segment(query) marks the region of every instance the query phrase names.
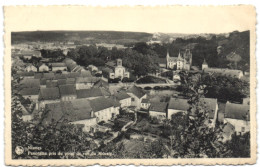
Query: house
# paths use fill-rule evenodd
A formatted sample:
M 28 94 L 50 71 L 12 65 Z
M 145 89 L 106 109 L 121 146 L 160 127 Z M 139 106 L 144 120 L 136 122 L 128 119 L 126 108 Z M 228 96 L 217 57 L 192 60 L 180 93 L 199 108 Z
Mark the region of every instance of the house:
M 45 72 L 49 71 L 49 67 L 44 63 L 40 65 L 39 68 L 39 72 Z
M 67 71 L 67 67 L 65 63 L 52 63 L 50 64 L 51 70 L 52 71 Z
M 54 103 L 59 103 L 60 101 L 60 94 L 59 89 L 58 87 L 55 87 L 51 88 L 41 88 L 40 90 L 38 102 L 38 106 L 40 106 L 37 108 L 45 108 L 46 103 L 47 104 Z
M 77 98 L 76 90 L 75 85 L 60 85 L 59 88 L 61 99 L 63 101 L 69 101 Z
M 170 57 L 168 50 L 167 52 L 166 59 L 167 63 L 167 67 L 168 69 L 183 70 L 187 70 L 189 71 L 191 67 L 192 61 L 192 54 L 190 50 L 191 49 L 187 49 L 183 52 L 179 51 L 178 57 Z
M 130 97 L 127 93 L 123 92 L 120 92 L 116 93 L 113 95 L 116 100 L 118 100 L 121 105 L 122 109 L 123 107 L 127 107 L 131 106 L 131 95 Z
M 22 95 L 23 98 L 25 99 L 29 99 L 35 102 L 39 101 L 38 100 L 40 88 L 38 87 L 32 87 L 28 88 L 21 88 L 23 89 L 19 91 L 19 94 Z
M 235 127 L 235 130 L 236 134 L 243 134 L 250 131 L 250 110 L 249 105 L 239 104 L 237 104 L 228 102 L 226 103 L 224 119 L 224 123 L 229 123 Z
M 47 73 L 43 73 L 43 77 L 42 78 L 49 80 L 53 80 L 55 78 L 55 74 L 51 72 Z
M 65 66 L 66 65 L 68 70 L 71 71 L 77 66 L 77 63 L 73 60 L 69 58 L 65 58 L 63 61 L 64 64 L 65 62 Z
M 21 87 L 19 88 L 40 88 L 40 80 L 38 79 L 30 78 L 28 79 L 24 79 L 20 82 L 19 86 Z
M 167 115 L 168 119 L 172 119 L 172 116 L 177 113 L 181 112 L 185 112 L 186 114 L 187 110 L 191 107 L 190 106 L 187 99 L 171 98 L 168 105 Z
M 34 77 L 34 72 L 30 71 L 32 72 L 24 72 L 18 71 L 17 74 L 20 78 L 21 79 L 33 79 Z
M 107 82 L 102 79 L 99 80 L 95 83 L 94 83 L 93 87 L 98 88 L 102 87 L 108 89 L 109 87 L 109 86 L 108 82 Z
M 149 116 L 152 118 L 156 118 L 161 122 L 167 118 L 167 105 L 169 105 L 165 102 L 151 102 L 151 104 L 149 110 Z
M 100 79 L 96 77 L 79 77 L 77 78 L 76 79 L 76 88 L 77 90 L 84 89 L 88 89 L 92 87 L 93 87 L 93 85 Z
M 142 99 L 141 104 L 141 109 L 148 110 L 151 104 L 149 100 L 150 99 Z
M 241 79 L 243 76 L 243 72 L 240 70 L 233 69 L 221 68 L 209 68 L 207 63 L 206 62 L 204 58 L 204 61 L 202 65 L 202 70 L 206 73 L 214 73 L 224 76 L 236 78 Z
M 74 78 L 66 78 L 66 84 L 75 84 L 76 79 Z
M 92 77 L 91 72 L 87 70 L 83 70 L 85 71 L 81 71 L 80 74 L 81 77 Z
M 47 80 L 48 79 L 42 78 L 40 80 L 40 88 L 46 88 L 46 84 Z
M 160 58 L 159 56 L 156 60 L 156 61 L 158 64 L 160 68 L 166 68 L 167 66 L 167 62 L 165 58 Z
M 32 114 L 30 113 L 29 112 L 24 106 L 25 105 L 19 104 L 17 105 L 21 108 L 22 116 L 21 116 L 23 121 L 26 122 L 28 122 L 32 120 Z
M 106 122 L 116 117 L 119 113 L 119 111 L 120 103 L 110 98 L 107 98 L 101 97 L 89 101 L 91 107 L 94 112 L 95 117 L 96 115 L 97 121 L 98 122 L 104 121 Z
M 37 68 L 34 66 L 30 64 L 31 65 L 27 65 L 25 69 L 25 71 L 29 72 L 33 71 L 31 72 L 37 72 Z
M 136 86 L 134 86 L 130 87 L 130 88 L 126 90 L 128 95 L 131 96 L 131 106 L 136 106 L 134 107 L 140 108 L 141 106 L 141 102 L 143 98 L 144 100 L 147 96 L 146 93 L 142 90 L 143 89 Z
M 58 87 L 58 81 L 56 80 L 46 80 L 46 88 Z
M 69 101 L 49 104 L 46 105 L 47 113 L 43 119 L 42 123 L 45 125 L 51 123 L 52 121 L 61 122 L 66 120 L 67 121 L 72 124 L 79 125 L 83 125 L 83 131 L 88 132 L 92 130 L 90 129 L 96 125 L 96 118 L 92 109 L 90 105 L 89 101 L 84 100 L 80 99 L 76 99 L 76 100 Z
M 108 74 L 108 78 L 113 79 L 118 78 L 122 79 L 126 77 L 127 78 L 131 77 L 130 76 L 130 73 L 127 71 L 126 71 L 125 67 L 122 66 L 122 59 L 118 59 L 117 58 L 116 63 L 111 61 L 106 63 L 106 66 L 112 70 L 106 71 L 106 72 L 110 73 Z
M 43 77 L 43 73 L 34 73 L 34 79 L 41 79 Z
M 100 88 L 93 88 L 91 89 L 86 89 L 76 90 L 77 98 L 80 99 L 84 98 L 85 99 L 93 99 L 106 96 L 107 97 L 111 94 L 107 94 L 109 93 Z
M 62 85 L 66 85 L 67 83 L 66 84 L 66 79 L 58 79 L 57 82 L 58 86 Z

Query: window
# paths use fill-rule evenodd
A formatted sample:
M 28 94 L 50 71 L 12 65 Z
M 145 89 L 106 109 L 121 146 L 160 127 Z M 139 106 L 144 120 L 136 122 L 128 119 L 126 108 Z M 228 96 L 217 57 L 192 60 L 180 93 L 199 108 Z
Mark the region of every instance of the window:
M 241 131 L 244 132 L 245 132 L 245 127 L 241 127 Z
M 135 99 L 133 98 L 131 98 L 131 101 L 135 101 Z

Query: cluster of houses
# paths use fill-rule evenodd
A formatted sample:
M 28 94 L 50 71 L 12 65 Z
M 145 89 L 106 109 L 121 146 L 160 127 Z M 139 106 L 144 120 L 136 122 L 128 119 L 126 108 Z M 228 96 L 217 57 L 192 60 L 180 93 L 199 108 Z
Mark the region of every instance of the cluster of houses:
M 250 108 L 249 103 L 244 101 L 243 104 L 238 104 L 227 102 L 225 105 L 224 111 L 220 111 L 219 106 L 217 99 L 207 98 L 201 98 L 200 103 L 208 114 L 209 120 L 210 120 L 207 124 L 211 127 L 215 127 L 217 122 L 225 124 L 224 128 L 223 137 L 223 141 L 230 140 L 233 133 L 240 135 L 250 131 Z M 163 120 L 168 119 L 172 119 L 176 113 L 186 113 L 191 107 L 187 99 L 177 98 L 172 98 L 167 102 L 161 102 L 149 101 L 149 99 L 144 98 L 141 102 L 141 109 L 147 112 L 151 118 L 156 118 L 159 122 L 163 122 Z M 197 115 L 194 113 L 190 113 L 191 118 Z

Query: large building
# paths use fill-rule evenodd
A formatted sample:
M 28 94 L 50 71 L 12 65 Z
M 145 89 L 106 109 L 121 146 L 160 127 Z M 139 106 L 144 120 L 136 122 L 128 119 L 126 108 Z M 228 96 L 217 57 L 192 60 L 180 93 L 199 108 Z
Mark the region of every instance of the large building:
M 106 66 L 110 69 L 106 69 L 102 71 L 105 75 L 106 76 L 111 79 L 119 78 L 121 79 L 125 78 L 129 78 L 130 77 L 130 73 L 125 69 L 126 68 L 122 66 L 122 59 L 118 59 L 117 58 L 116 63 L 111 61 L 106 63 Z
M 191 49 L 187 49 L 183 52 L 179 51 L 178 57 L 170 57 L 168 50 L 167 53 L 166 59 L 167 63 L 167 67 L 168 69 L 181 70 L 188 70 L 186 71 L 190 70 L 190 69 L 192 62 L 192 54 L 190 50 Z
M 243 72 L 240 70 L 233 69 L 221 68 L 210 68 L 207 63 L 205 59 L 204 60 L 204 61 L 202 65 L 202 70 L 206 73 L 214 73 L 224 76 L 226 76 L 240 79 L 241 78 L 243 77 Z

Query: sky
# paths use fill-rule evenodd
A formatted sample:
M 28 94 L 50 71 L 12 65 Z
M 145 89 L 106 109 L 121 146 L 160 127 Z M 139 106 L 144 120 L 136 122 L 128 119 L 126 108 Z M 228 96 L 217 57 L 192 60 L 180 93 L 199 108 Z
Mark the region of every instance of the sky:
M 46 7 L 31 7 L 33 6 L 20 8 L 10 7 L 5 8 L 6 14 L 6 20 L 11 26 L 12 31 L 23 31 L 46 30 L 104 30 L 123 31 L 146 32 L 152 33 L 156 32 L 169 33 L 185 33 L 189 34 L 200 33 L 224 33 L 231 32 L 236 30 L 241 31 L 249 30 L 252 26 L 254 21 L 254 8 L 251 6 L 234 6 L 216 7 L 212 6 L 208 7 L 202 6 L 190 7 L 186 6 L 156 7 L 143 7 L 141 6 L 133 8 L 129 7 L 111 7 L 107 8 L 103 7 L 96 8 L 75 6 L 65 7 L 52 6 Z

